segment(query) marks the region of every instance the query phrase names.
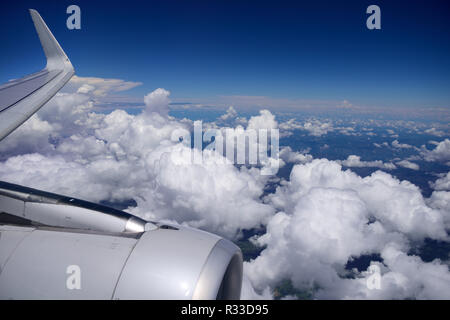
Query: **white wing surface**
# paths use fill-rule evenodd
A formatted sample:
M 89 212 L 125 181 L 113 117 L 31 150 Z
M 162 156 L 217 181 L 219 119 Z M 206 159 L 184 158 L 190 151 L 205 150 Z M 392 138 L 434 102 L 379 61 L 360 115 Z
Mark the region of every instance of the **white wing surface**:
M 0 86 L 0 140 L 7 136 L 36 112 L 60 90 L 70 79 L 74 73 L 74 69 L 70 61 L 39 14 L 36 10 L 30 9 L 30 13 L 47 59 L 47 63 L 46 68 L 39 72 L 32 74 L 20 79 L 8 82 Z

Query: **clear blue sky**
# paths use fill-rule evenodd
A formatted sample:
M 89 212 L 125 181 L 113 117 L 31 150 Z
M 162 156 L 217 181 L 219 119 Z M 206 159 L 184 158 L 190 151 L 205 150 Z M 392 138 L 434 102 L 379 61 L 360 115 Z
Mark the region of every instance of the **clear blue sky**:
M 292 2 L 272 1 L 132 1 L 59 1 L 2 1 L 0 5 L 0 34 L 2 45 L 0 64 L 0 80 L 3 82 L 41 69 L 46 62 L 26 8 L 34 8 L 38 10 L 72 61 L 78 75 L 115 78 L 144 83 L 129 92 L 134 96 L 142 96 L 159 86 L 171 90 L 173 98 L 212 98 L 223 95 L 268 96 L 274 98 L 349 101 L 359 104 L 389 106 L 450 107 L 450 3 L 446 1 L 299 1 Z M 378 4 L 381 8 L 382 30 L 370 31 L 365 26 L 367 15 L 365 11 L 369 4 Z M 66 7 L 71 4 L 78 4 L 82 12 L 82 29 L 73 31 L 66 28 Z

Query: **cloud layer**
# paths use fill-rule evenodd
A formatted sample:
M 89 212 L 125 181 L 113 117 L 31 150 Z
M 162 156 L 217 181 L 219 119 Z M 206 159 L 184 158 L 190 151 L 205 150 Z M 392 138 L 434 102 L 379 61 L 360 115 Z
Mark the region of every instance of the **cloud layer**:
M 267 246 L 256 259 L 246 264 L 247 274 L 252 284 L 262 292 L 266 287 L 273 287 L 282 280 L 289 279 L 300 290 L 312 292 L 319 298 L 423 298 L 450 297 L 450 275 L 446 264 L 438 261 L 427 263 L 407 254 L 411 241 L 420 241 L 427 237 L 435 239 L 448 239 L 444 224 L 449 222 L 449 211 L 430 208 L 417 187 L 406 181 L 400 181 L 385 173 L 379 171 L 363 179 L 349 170 L 344 171 L 338 163 L 324 159 L 317 159 L 309 163 L 293 167 L 289 183 L 278 188 L 276 193 L 268 196 L 268 201 L 279 211 L 268 223 L 267 232 L 256 240 L 257 245 Z M 380 290 L 369 290 L 366 283 L 370 274 L 366 271 L 349 273 L 345 268 L 348 261 L 361 256 L 379 254 L 383 260 L 381 286 Z
M 281 179 L 275 192 L 269 194 L 265 188 L 276 179 L 262 175 L 260 166 L 237 166 L 212 150 L 201 151 L 180 142 L 179 138 L 190 134 L 194 125 L 191 120 L 177 120 L 169 116 L 169 92 L 161 87 L 144 96 L 145 108 L 139 115 L 132 115 L 122 110 L 116 110 L 108 114 L 94 113 L 95 97 L 132 88 L 136 83 L 96 78 L 75 78 L 71 88 L 55 97 L 38 113 L 1 143 L 0 179 L 88 200 L 120 202 L 132 199 L 136 204 L 129 211 L 144 218 L 170 221 L 200 228 L 234 239 L 241 237 L 243 230 L 258 229 L 262 235 L 251 240 L 263 249 L 257 258 L 246 263 L 242 298 L 273 298 L 275 290 L 280 283 L 287 280 L 300 292 L 306 292 L 315 298 L 450 298 L 450 275 L 446 261 L 425 262 L 409 252 L 412 247 L 428 238 L 448 242 L 447 231 L 450 227 L 450 204 L 449 175 L 441 176 L 433 185 L 434 191 L 430 198 L 424 198 L 418 187 L 407 181 L 401 181 L 386 172 L 378 171 L 364 178 L 343 167 L 373 167 L 391 171 L 397 166 L 418 170 L 418 165 L 407 160 L 391 162 L 361 160 L 361 156 L 353 155 L 342 161 L 312 158 L 308 150 L 295 151 L 285 145 L 280 151 L 281 164 L 292 163 L 293 167 L 287 180 Z M 250 130 L 279 128 L 287 132 L 301 130 L 316 138 L 333 131 L 348 135 L 356 133 L 353 128 L 313 119 L 300 123 L 293 120 L 280 123 L 268 109 L 248 119 L 240 118 L 235 108 L 229 108 L 226 114 L 208 126 L 224 131 L 230 129 L 232 138 L 246 134 Z M 381 289 L 370 290 L 366 281 L 372 276 L 369 266 L 359 270 L 346 268 L 349 262 L 364 256 L 374 257 L 370 263 L 380 269 Z M 445 139 L 432 150 L 421 148 L 419 153 L 426 161 L 449 162 L 450 140 Z M 415 149 L 394 139 L 390 146 L 397 149 Z M 192 158 L 202 158 L 200 163 L 193 162 Z M 231 121 L 234 126 L 220 126 Z

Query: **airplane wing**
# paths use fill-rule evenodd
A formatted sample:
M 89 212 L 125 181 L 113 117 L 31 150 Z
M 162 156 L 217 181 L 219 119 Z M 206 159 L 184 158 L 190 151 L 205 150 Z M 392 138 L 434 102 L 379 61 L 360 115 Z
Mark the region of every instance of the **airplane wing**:
M 74 73 L 74 69 L 70 61 L 39 14 L 36 10 L 30 9 L 30 13 L 36 30 L 47 59 L 47 63 L 46 68 L 39 72 L 32 74 L 20 79 L 8 82 L 0 86 L 0 140 L 6 137 L 35 113 L 61 89 L 70 79 Z

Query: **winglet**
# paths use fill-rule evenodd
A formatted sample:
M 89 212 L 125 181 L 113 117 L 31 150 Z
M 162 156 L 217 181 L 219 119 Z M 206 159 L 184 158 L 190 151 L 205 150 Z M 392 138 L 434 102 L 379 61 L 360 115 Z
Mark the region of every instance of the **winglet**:
M 45 69 L 39 72 L 5 84 L 0 86 L 0 141 L 12 132 L 36 112 L 60 90 L 71 78 L 74 74 L 74 68 L 64 52 L 36 10 L 29 10 L 47 59 L 47 65 Z
M 31 17 L 33 21 L 36 30 L 38 34 L 39 38 L 47 59 L 47 63 L 46 70 L 53 70 L 74 69 L 70 61 L 57 41 L 37 11 L 33 9 L 29 9 Z

